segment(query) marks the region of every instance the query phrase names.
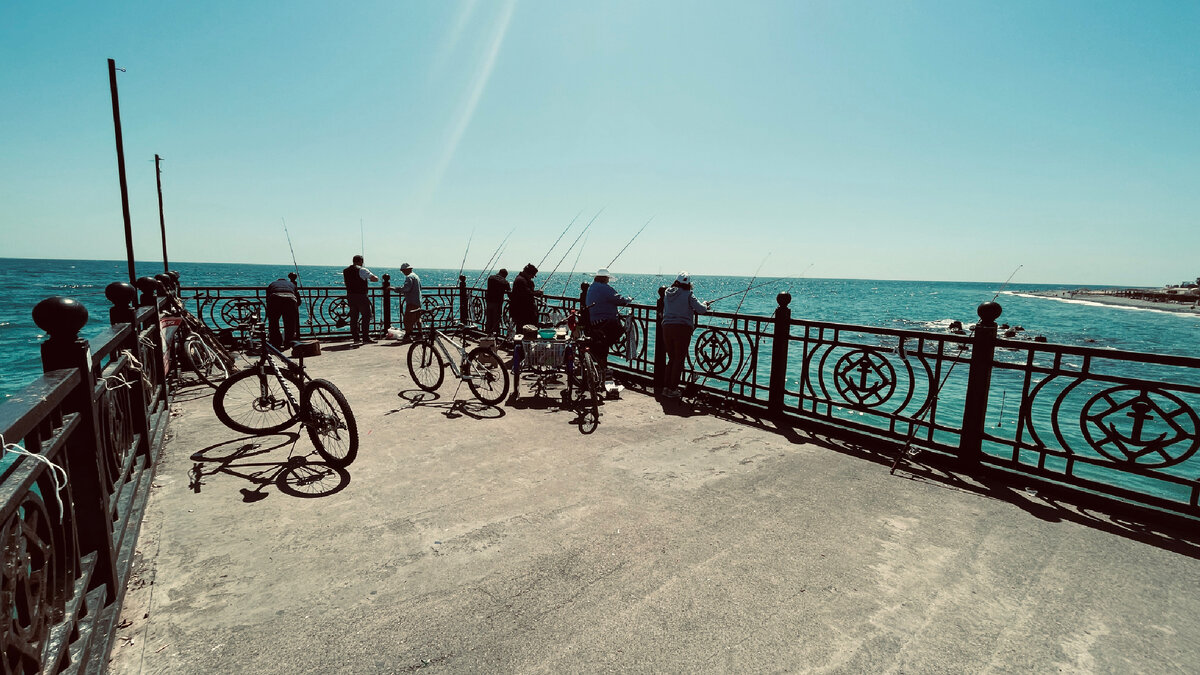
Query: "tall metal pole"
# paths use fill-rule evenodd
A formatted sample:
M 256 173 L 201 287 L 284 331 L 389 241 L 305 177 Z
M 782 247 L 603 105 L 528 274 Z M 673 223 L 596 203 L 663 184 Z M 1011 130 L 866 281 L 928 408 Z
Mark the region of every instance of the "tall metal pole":
M 131 223 L 121 127 L 115 63 L 114 59 L 108 59 L 108 64 L 114 123 L 115 137 L 123 212 L 129 279 L 132 284 L 136 279 Z
M 164 272 L 170 272 L 169 268 L 165 227 L 161 181 L 161 173 L 160 164 L 161 158 L 156 152 L 155 156 L 156 174 L 156 179 L 158 195 L 158 200 L 162 245 Z

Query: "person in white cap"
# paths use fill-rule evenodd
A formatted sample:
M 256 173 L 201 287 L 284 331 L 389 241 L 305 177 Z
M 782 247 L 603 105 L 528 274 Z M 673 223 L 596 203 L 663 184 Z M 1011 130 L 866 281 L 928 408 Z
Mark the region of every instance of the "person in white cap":
M 415 337 L 413 332 L 419 318 L 422 307 L 422 289 L 420 277 L 413 271 L 413 267 L 407 261 L 400 268 L 405 277 L 403 285 L 397 292 L 402 296 L 405 307 L 404 318 L 404 325 L 405 333 L 402 341 L 412 341 Z
M 614 278 L 607 268 L 601 268 L 595 273 L 593 282 L 588 289 L 586 299 L 589 322 L 588 333 L 595 345 L 594 355 L 597 359 L 597 365 L 601 371 L 602 381 L 606 380 L 607 357 L 611 346 L 621 338 L 625 329 L 618 315 L 618 307 L 632 303 L 632 297 L 622 296 L 608 284 Z
M 693 293 L 689 272 L 684 271 L 679 273 L 674 282 L 664 293 L 662 328 L 668 362 L 667 366 L 664 396 L 675 398 L 680 396 L 679 386 L 686 359 L 686 355 L 695 326 L 695 315 L 709 313 L 709 304 L 697 300 Z

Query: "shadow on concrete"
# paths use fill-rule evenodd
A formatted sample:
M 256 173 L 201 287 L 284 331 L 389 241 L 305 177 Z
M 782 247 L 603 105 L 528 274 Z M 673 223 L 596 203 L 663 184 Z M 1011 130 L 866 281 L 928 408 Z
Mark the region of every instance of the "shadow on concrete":
M 384 415 L 396 414 L 402 411 L 419 407 L 443 408 L 443 415 L 448 419 L 456 419 L 464 416 L 475 420 L 494 419 L 501 419 L 507 414 L 501 407 L 487 404 L 474 399 L 453 399 L 442 402 L 440 393 L 417 390 L 401 390 L 397 396 L 408 402 L 408 405 L 387 411 Z
M 301 498 L 315 498 L 334 494 L 345 488 L 350 483 L 350 474 L 345 468 L 334 466 L 310 457 L 319 457 L 314 450 L 307 455 L 293 454 L 300 434 L 290 432 L 267 436 L 249 436 L 213 445 L 193 453 L 190 457 L 194 463 L 189 473 L 189 488 L 198 494 L 206 483 L 204 477 L 226 474 L 251 482 L 254 488 L 241 488 L 244 503 L 258 502 L 270 495 L 265 489 L 272 484 L 283 494 Z M 265 455 L 290 445 L 288 456 L 283 461 L 267 461 Z M 282 437 L 283 441 L 273 445 L 267 445 L 272 437 Z
M 747 425 L 777 433 L 796 444 L 810 444 L 875 463 L 888 468 L 895 467 L 894 475 L 899 479 L 921 482 L 932 487 L 959 491 L 1012 504 L 1046 522 L 1070 522 L 1094 528 L 1189 557 L 1200 560 L 1200 531 L 1195 520 L 1181 515 L 1158 510 L 984 465 L 962 468 L 955 457 L 928 449 L 908 450 L 896 442 L 880 439 L 866 446 L 862 438 L 820 433 L 792 424 L 774 422 L 764 417 L 724 407 L 719 399 L 709 396 L 703 399 L 689 401 L 693 413 L 713 415 L 734 423 Z

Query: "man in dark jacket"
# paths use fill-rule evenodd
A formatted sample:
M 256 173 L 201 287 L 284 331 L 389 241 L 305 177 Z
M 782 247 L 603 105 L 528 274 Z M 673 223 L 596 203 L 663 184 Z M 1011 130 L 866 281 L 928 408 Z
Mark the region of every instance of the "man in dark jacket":
M 347 300 L 349 308 L 349 319 L 353 342 L 373 343 L 369 333 L 370 324 L 373 314 L 373 310 L 368 296 L 369 288 L 368 282 L 378 281 L 378 277 L 363 266 L 364 258 L 360 255 L 354 255 L 352 261 L 352 265 L 343 270 L 344 281 L 347 289 Z
M 536 324 L 538 316 L 536 297 L 540 292 L 536 290 L 532 280 L 539 270 L 530 262 L 523 269 L 514 282 L 509 300 L 509 312 L 513 322 L 514 330 L 519 332 L 525 324 Z
M 498 273 L 490 276 L 487 281 L 487 286 L 485 294 L 486 308 L 485 330 L 490 335 L 498 335 L 502 307 L 505 296 L 511 291 L 511 284 L 507 281 L 508 269 L 501 268 Z
M 297 285 L 289 278 L 279 278 L 266 287 L 266 311 L 269 324 L 269 340 L 272 345 L 281 349 L 286 345 L 295 342 L 299 337 L 299 314 L 300 296 Z M 281 319 L 283 324 L 283 334 L 281 337 L 280 328 Z

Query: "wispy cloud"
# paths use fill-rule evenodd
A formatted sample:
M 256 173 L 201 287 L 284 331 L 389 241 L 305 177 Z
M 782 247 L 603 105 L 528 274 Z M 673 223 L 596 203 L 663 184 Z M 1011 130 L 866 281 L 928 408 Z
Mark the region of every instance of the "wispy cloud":
M 490 79 L 506 35 L 516 4 L 516 0 L 507 0 L 501 8 L 492 31 L 490 42 L 471 80 L 466 99 L 456 115 L 446 144 L 433 170 L 427 180 L 423 196 L 426 203 L 435 194 L 450 164 L 453 160 L 461 141 L 472 121 L 479 103 Z M 462 31 L 462 26 L 456 25 L 453 31 L 457 33 Z

